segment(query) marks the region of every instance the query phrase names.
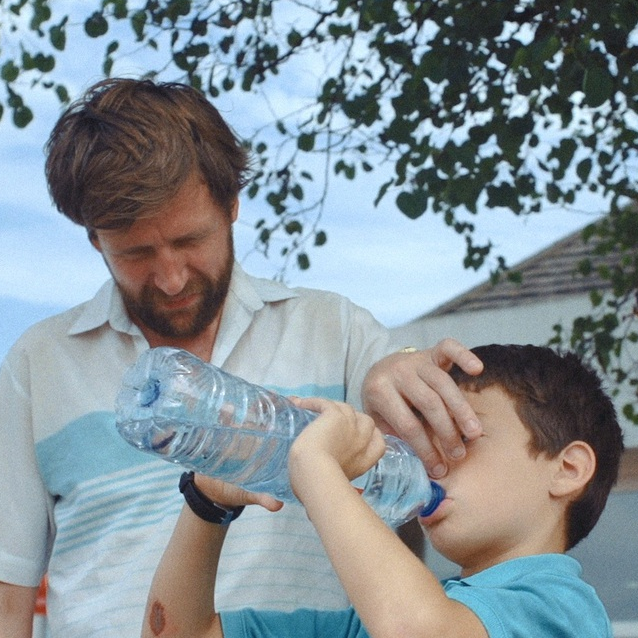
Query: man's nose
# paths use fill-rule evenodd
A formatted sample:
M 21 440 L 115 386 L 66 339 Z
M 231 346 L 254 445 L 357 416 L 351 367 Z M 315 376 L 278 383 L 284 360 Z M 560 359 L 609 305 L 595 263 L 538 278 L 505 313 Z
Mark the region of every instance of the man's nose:
M 182 256 L 175 250 L 168 249 L 159 252 L 157 256 L 153 277 L 155 286 L 161 290 L 167 295 L 174 296 L 182 291 L 188 279 L 188 271 L 186 263 Z

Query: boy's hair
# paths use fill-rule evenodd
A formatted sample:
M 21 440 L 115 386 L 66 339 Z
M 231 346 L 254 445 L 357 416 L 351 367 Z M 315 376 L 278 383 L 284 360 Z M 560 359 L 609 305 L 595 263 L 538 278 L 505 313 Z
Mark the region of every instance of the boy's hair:
M 102 81 L 91 87 L 83 97 L 68 107 L 54 127 L 47 143 L 46 173 L 50 194 L 59 211 L 88 230 L 91 236 L 95 229 L 127 228 L 139 218 L 152 216 L 154 209 L 172 199 L 189 175 L 197 169 L 207 184 L 214 200 L 229 214 L 240 190 L 245 185 L 248 168 L 247 152 L 218 112 L 200 92 L 186 85 L 120 78 Z
M 566 514 L 567 549 L 570 549 L 587 536 L 598 520 L 605 506 L 609 492 L 616 481 L 623 448 L 622 434 L 612 402 L 602 388 L 599 376 L 571 352 L 559 353 L 547 347 L 528 345 L 504 345 L 495 344 L 473 348 L 472 352 L 482 360 L 485 370 L 476 377 L 470 376 L 455 366 L 450 373 L 461 389 L 477 391 L 497 385 L 512 398 L 517 415 L 531 434 L 530 452 L 534 454 L 545 453 L 552 459 L 571 442 L 579 440 L 590 444 L 596 456 L 596 468 L 594 474 L 580 497 L 572 503 Z

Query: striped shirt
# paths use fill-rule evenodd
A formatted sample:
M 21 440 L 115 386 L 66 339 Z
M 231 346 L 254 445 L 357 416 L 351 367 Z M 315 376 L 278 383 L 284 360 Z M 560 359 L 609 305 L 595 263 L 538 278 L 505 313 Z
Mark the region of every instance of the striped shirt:
M 149 345 L 129 318 L 112 281 L 106 283 L 92 300 L 33 326 L 13 345 L 0 370 L 0 446 L 2 458 L 0 476 L 0 581 L 36 587 L 45 571 L 49 577 L 48 612 L 50 638 L 123 638 L 139 636 L 149 584 L 184 501 L 176 488 L 181 469 L 135 450 L 119 437 L 114 426 L 113 406 L 123 373 Z M 329 397 L 358 405 L 362 379 L 372 363 L 391 350 L 388 332 L 367 312 L 334 293 L 287 288 L 275 282 L 249 277 L 236 263 L 211 362 L 250 381 L 286 394 Z M 333 609 L 346 607 L 347 599 L 301 506 L 288 503 L 276 514 L 252 506 L 230 527 L 220 565 L 217 608 L 229 610 L 247 607 L 285 611 L 303 607 Z

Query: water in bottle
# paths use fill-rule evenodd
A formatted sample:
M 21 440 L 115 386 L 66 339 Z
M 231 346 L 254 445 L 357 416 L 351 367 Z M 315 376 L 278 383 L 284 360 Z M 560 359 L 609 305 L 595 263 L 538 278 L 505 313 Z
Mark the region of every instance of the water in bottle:
M 318 415 L 297 407 L 285 397 L 231 375 L 183 350 L 161 347 L 147 350 L 125 374 L 116 402 L 116 426 L 123 438 L 139 449 L 203 474 L 215 477 L 254 492 L 266 492 L 285 502 L 296 502 L 288 477 L 287 460 L 290 448 L 298 433 Z M 408 445 L 395 437 L 386 436 L 386 453 L 375 466 L 354 482 L 366 500 L 389 525 L 399 525 L 414 517 L 425 507 L 433 511 L 443 497 L 442 488 L 429 480 L 421 462 Z

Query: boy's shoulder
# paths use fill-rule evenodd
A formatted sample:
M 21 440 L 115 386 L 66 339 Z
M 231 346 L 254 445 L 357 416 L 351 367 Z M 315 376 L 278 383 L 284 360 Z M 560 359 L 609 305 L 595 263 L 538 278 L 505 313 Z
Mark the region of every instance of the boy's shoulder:
M 582 579 L 582 568 L 574 558 L 563 554 L 546 554 L 512 559 L 466 578 L 450 579 L 444 582 L 446 593 L 449 597 L 467 606 L 481 619 L 491 638 L 511 636 L 525 626 L 528 634 L 539 638 L 559 635 L 580 638 L 592 636 L 612 638 L 611 624 L 603 605 L 594 589 Z

